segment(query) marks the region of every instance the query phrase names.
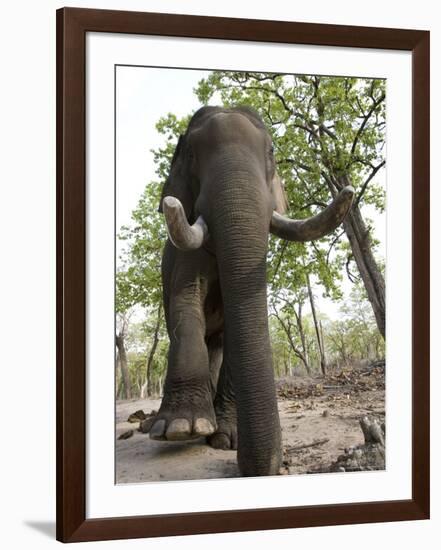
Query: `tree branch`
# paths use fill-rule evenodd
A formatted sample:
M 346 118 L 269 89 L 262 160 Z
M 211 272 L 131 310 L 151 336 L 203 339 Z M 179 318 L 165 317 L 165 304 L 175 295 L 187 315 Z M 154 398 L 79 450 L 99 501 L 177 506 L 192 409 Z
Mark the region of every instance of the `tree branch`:
M 279 322 L 287 336 L 291 347 L 296 356 L 303 362 L 306 367 L 307 363 L 306 358 L 300 350 L 296 345 L 293 340 L 291 329 L 292 325 L 288 319 L 288 327 L 278 313 L 274 310 L 273 314 Z
M 329 260 L 330 254 L 332 250 L 335 245 L 339 240 L 345 233 L 344 229 L 343 231 L 338 234 L 333 240 L 331 243 L 326 256 L 326 264 L 329 265 Z
M 375 176 L 380 169 L 385 165 L 386 161 L 384 159 L 381 163 L 374 167 L 372 171 L 368 177 L 365 181 L 362 186 L 355 202 L 355 206 L 358 206 L 363 195 L 364 194 L 369 183 Z
M 303 169 L 304 170 L 308 172 L 312 172 L 312 168 L 308 166 L 299 162 L 294 159 L 289 158 L 286 158 L 278 160 L 278 164 L 292 164 L 297 168 Z
M 373 103 L 370 109 L 365 115 L 359 128 L 355 136 L 351 149 L 350 155 L 353 156 L 355 152 L 358 141 L 367 124 L 369 119 L 377 108 L 385 98 L 385 93 L 382 93 L 378 100 L 373 99 Z
M 280 267 L 283 257 L 284 254 L 288 244 L 288 241 L 284 241 L 282 245 L 281 251 L 279 257 L 277 265 L 275 269 L 274 274 L 271 281 L 271 285 L 273 283 Z
M 349 254 L 346 263 L 346 270 L 349 280 L 354 284 L 356 283 L 359 278 L 352 274 L 350 270 L 350 263 L 353 257 L 352 254 Z

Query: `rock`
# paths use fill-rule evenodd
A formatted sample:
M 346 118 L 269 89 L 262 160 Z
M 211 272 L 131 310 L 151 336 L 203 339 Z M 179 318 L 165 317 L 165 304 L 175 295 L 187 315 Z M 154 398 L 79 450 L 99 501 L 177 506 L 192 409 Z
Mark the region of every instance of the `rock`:
M 118 438 L 118 440 L 123 440 L 128 439 L 133 436 L 134 432 L 134 430 L 130 430 L 123 432 Z
M 147 414 L 142 410 L 139 410 L 134 413 L 130 414 L 130 415 L 127 420 L 128 422 L 133 423 L 139 422 L 147 418 Z
M 384 447 L 385 443 L 384 436 L 385 438 L 385 426 L 384 422 L 381 427 L 376 420 L 371 420 L 367 417 L 365 417 L 360 420 L 361 429 L 362 428 L 366 444 L 369 443 L 378 443 Z
M 333 472 L 354 471 L 381 470 L 385 470 L 385 433 L 384 424 L 380 425 L 376 419 L 370 419 L 364 416 L 360 421 L 360 426 L 363 432 L 365 441 L 363 445 L 352 447 L 345 449 L 345 454 L 339 456 L 336 462 L 331 465 L 329 471 Z

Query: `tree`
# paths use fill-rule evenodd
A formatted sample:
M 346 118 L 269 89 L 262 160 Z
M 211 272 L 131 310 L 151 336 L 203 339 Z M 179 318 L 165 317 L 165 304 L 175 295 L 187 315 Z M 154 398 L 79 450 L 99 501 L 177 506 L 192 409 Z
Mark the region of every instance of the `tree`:
M 137 207 L 132 213 L 132 224 L 128 227 L 122 227 L 119 237 L 121 242 L 125 244 L 120 260 L 120 270 L 117 274 L 116 297 L 117 312 L 126 312 L 135 307 L 144 309 L 148 327 L 150 317 L 154 315 L 153 340 L 150 349 L 146 352 L 145 367 L 145 378 L 140 389 L 140 396 L 151 395 L 152 389 L 152 370 L 161 332 L 163 332 L 164 320 L 162 304 L 161 265 L 162 246 L 165 241 L 165 231 L 161 217 L 157 210 L 161 188 L 158 183 L 152 182 L 145 189 L 138 203 Z
M 333 360 L 344 365 L 348 366 L 355 361 L 374 361 L 384 359 L 385 350 L 384 341 L 378 332 L 375 319 L 368 301 L 367 301 L 365 289 L 359 283 L 354 285 L 349 297 L 341 306 L 342 319 L 329 323 L 326 333 L 329 348 L 333 356 Z
M 118 351 L 117 356 L 117 365 L 119 365 L 121 373 L 122 384 L 121 388 L 118 392 L 122 399 L 131 399 L 132 395 L 132 390 L 128 366 L 127 355 L 125 343 L 125 339 L 127 334 L 128 322 L 128 316 L 120 313 L 119 318 L 119 330 L 116 336 L 116 346 Z
M 144 374 L 142 382 L 138 384 L 140 397 L 153 394 L 155 379 L 154 367 L 161 376 L 165 368 L 166 356 L 160 345 L 165 333 L 165 321 L 162 303 L 161 262 L 163 246 L 167 237 L 162 215 L 157 211 L 162 189 L 160 181 L 166 179 L 174 149 L 174 143 L 167 138 L 165 146 L 153 152 L 159 181 L 152 181 L 147 184 L 132 214 L 130 225 L 122 227 L 118 236 L 122 249 L 118 263 L 119 267 L 116 279 L 116 310 L 119 315 L 125 315 L 134 310 L 144 312 L 145 320 L 140 336 L 148 345 L 136 354 L 132 367 L 139 366 L 139 352 L 144 354 Z M 171 114 L 165 119 L 158 122 L 157 128 L 162 134 L 173 128 L 174 135 L 182 131 L 188 120 L 179 121 Z M 126 345 L 123 336 L 120 332 L 117 336 L 117 342 L 121 345 Z M 157 352 L 161 350 L 161 361 L 155 361 Z
M 311 286 L 309 274 L 307 272 L 306 276 L 306 280 L 312 316 L 313 318 L 315 331 L 317 340 L 317 344 L 320 356 L 320 361 L 321 371 L 324 376 L 326 375 L 326 359 L 325 350 L 321 327 L 317 316 L 314 297 Z
M 385 85 L 383 80 L 330 77 L 216 71 L 200 82 L 196 92 L 201 102 L 206 103 L 215 97 L 225 105 L 232 106 L 245 103 L 258 111 L 272 134 L 279 171 L 286 186 L 291 214 L 300 217 L 310 215 L 317 207 L 321 208 L 345 186 L 353 185 L 357 192 L 355 204 L 343 224 L 351 252 L 347 262 L 354 260 L 364 284 L 381 334 L 385 337 L 385 281 L 374 256 L 375 243 L 371 235 L 371 229 L 362 216 L 363 205 L 372 205 L 380 211 L 384 210 L 384 191 L 378 183 L 377 175 L 385 165 L 383 151 L 385 143 Z M 329 252 L 338 247 L 343 233 L 339 230 L 328 240 Z
M 141 398 L 152 395 L 153 391 L 153 363 L 156 351 L 158 346 L 160 334 L 160 330 L 162 321 L 162 306 L 161 301 L 157 307 L 157 312 L 156 321 L 153 332 L 153 342 L 151 346 L 147 357 L 146 368 L 146 374 L 145 381 L 141 388 L 140 393 Z
M 297 294 L 281 291 L 271 297 L 270 304 L 270 314 L 276 318 L 282 329 L 292 351 L 300 361 L 309 375 L 311 372 L 308 356 L 306 338 L 302 313 L 305 300 L 304 290 L 300 290 Z M 292 321 L 293 317 L 297 323 L 294 325 Z

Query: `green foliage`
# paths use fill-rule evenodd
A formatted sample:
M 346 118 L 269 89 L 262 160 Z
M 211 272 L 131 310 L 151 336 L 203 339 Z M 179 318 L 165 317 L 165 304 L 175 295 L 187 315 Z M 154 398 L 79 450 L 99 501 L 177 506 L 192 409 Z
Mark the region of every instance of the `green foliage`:
M 322 314 L 318 315 L 323 325 L 324 341 L 328 367 L 346 367 L 385 358 L 385 342 L 378 331 L 372 309 L 366 298 L 363 285 L 355 284 L 349 298 L 342 303 L 341 308 L 342 317 L 335 319 L 330 319 Z M 306 373 L 305 366 L 293 349 L 281 324 L 273 313 L 269 322 L 272 347 L 274 369 L 277 377 L 297 375 L 302 375 Z M 302 324 L 307 358 L 312 374 L 320 374 L 320 356 L 311 313 L 302 316 Z M 298 295 L 291 301 L 279 301 L 278 315 L 286 325 L 295 318 L 299 303 L 303 304 L 307 301 L 305 296 Z M 294 347 L 303 351 L 299 330 L 293 330 L 292 334 Z M 274 311 L 274 307 L 270 305 L 270 312 Z
M 150 182 L 145 188 L 136 207 L 132 213 L 132 223 L 126 227 L 122 227 L 118 237 L 123 246 L 123 251 L 119 259 L 116 277 L 116 313 L 122 315 L 143 314 L 145 320 L 137 323 L 131 322 L 127 323 L 127 335 L 125 343 L 128 350 L 128 366 L 133 390 L 140 395 L 146 383 L 148 358 L 153 345 L 153 337 L 158 319 L 158 309 L 160 309 L 159 324 L 159 343 L 153 357 L 151 380 L 156 391 L 160 390 L 166 367 L 167 342 L 162 304 L 161 261 L 163 245 L 166 239 L 166 232 L 161 214 L 157 211 L 161 192 L 161 185 L 156 182 Z
M 355 361 L 383 359 L 385 355 L 385 343 L 378 331 L 374 316 L 371 308 L 365 297 L 365 288 L 359 284 L 354 284 L 349 299 L 342 304 L 341 308 L 342 318 L 329 324 L 326 331 L 328 349 L 330 350 L 334 360 L 344 365 L 351 364 Z
M 156 327 L 157 317 L 156 313 L 147 313 L 144 320 L 129 323 L 125 343 L 128 350 L 127 359 L 132 391 L 137 395 L 141 395 L 143 387 L 146 383 L 146 377 L 147 361 L 153 344 L 154 332 Z M 164 380 L 167 362 L 168 344 L 164 321 L 162 315 L 160 320 L 159 343 L 153 358 L 151 374 L 151 380 L 154 390 L 159 393 Z M 116 377 L 116 384 L 118 388 L 122 374 L 117 370 Z
M 116 305 L 117 311 L 124 311 L 135 305 L 145 308 L 156 308 L 162 299 L 161 280 L 161 272 L 160 268 L 161 262 L 162 248 L 166 238 L 166 232 L 161 214 L 157 211 L 162 187 L 157 182 L 151 182 L 145 188 L 136 208 L 132 213 L 132 224 L 128 227 L 122 227 L 119 238 L 126 246 L 123 254 L 119 261 L 120 269 L 117 273 L 117 280 Z
M 165 116 L 160 118 L 156 125 L 157 132 L 164 136 L 166 141 L 165 145 L 155 150 L 151 150 L 156 168 L 156 173 L 160 181 L 165 181 L 168 175 L 171 161 L 176 145 L 177 139 L 180 134 L 184 134 L 193 113 L 179 120 L 173 113 L 169 113 Z

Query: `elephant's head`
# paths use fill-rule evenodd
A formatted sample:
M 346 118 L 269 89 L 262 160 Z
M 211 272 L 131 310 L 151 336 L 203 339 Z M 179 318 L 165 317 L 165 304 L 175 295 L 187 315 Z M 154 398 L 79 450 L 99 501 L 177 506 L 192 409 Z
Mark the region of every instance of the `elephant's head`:
M 170 238 L 174 245 L 181 250 L 196 249 L 206 244 L 216 256 L 223 299 L 225 325 L 224 356 L 231 368 L 237 401 L 239 446 L 238 458 L 241 471 L 253 475 L 276 473 L 280 460 L 280 435 L 269 339 L 266 288 L 266 258 L 269 232 L 287 240 L 306 241 L 319 238 L 331 232 L 340 224 L 351 205 L 354 192 L 350 187 L 345 188 L 326 209 L 314 217 L 304 220 L 294 220 L 284 217 L 286 200 L 282 185 L 276 171 L 271 138 L 259 116 L 249 108 L 226 109 L 217 107 L 204 107 L 194 115 L 185 134 L 180 137 L 161 199 L 160 210 L 164 213 Z
M 253 176 L 252 171 L 256 172 L 253 185 L 245 184 L 244 192 L 249 194 L 251 200 L 260 186 L 267 196 L 267 201 L 272 207 L 272 214 L 269 226 L 270 232 L 286 240 L 304 242 L 318 239 L 332 232 L 342 222 L 352 203 L 354 192 L 352 187 L 345 187 L 332 203 L 319 214 L 309 219 L 295 220 L 283 216 L 288 205 L 282 183 L 276 171 L 271 138 L 257 113 L 246 107 L 227 109 L 216 107 L 204 107 L 197 112 L 192 119 L 185 135 L 180 136 L 172 162 L 170 175 L 163 189 L 159 210 L 165 214 L 170 238 L 177 248 L 187 250 L 199 248 L 208 240 L 209 232 L 203 213 L 204 195 L 216 193 L 215 177 L 210 177 L 210 172 L 216 166 L 226 178 L 232 166 L 222 165 L 223 161 L 235 162 L 240 174 L 244 169 L 249 171 L 248 176 Z M 203 169 L 207 172 L 205 177 L 210 183 L 204 183 Z M 245 182 L 243 178 L 237 184 Z

